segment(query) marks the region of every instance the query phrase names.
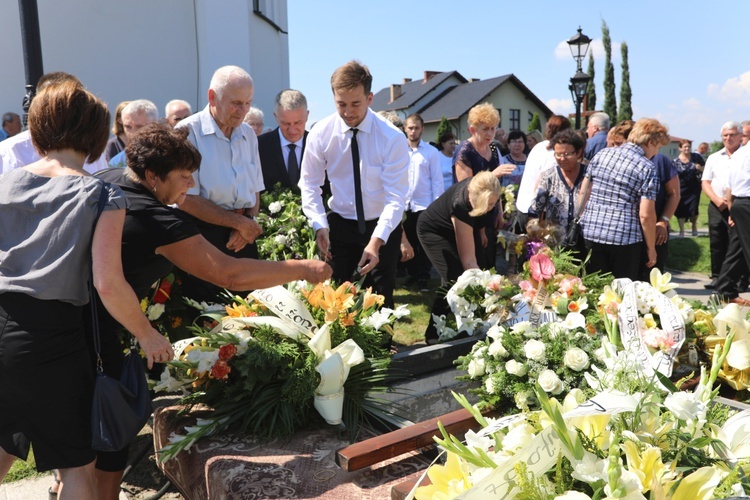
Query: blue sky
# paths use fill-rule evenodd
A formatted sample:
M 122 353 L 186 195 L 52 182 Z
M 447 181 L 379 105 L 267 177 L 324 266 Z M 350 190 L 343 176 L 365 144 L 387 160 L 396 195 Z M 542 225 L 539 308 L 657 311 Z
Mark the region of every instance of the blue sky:
M 308 97 L 311 123 L 335 111 L 328 81 L 334 69 L 352 58 L 367 64 L 374 76 L 373 91 L 408 78 L 421 79 L 424 70 L 446 71 L 456 70 L 464 76 L 485 79 L 513 73 L 555 112 L 565 114 L 575 111 L 567 86 L 576 68 L 566 43 L 580 25 L 584 33 L 593 39 L 598 109 L 603 105 L 604 54 L 601 43 L 601 19 L 607 21 L 612 39 L 618 102 L 620 87 L 620 41 L 628 44 L 634 118 L 655 117 L 668 125 L 671 134 L 698 142 L 719 140 L 720 125 L 730 120 L 750 120 L 750 58 L 746 41 L 750 19 L 750 2 L 743 0 L 719 4 L 694 1 L 632 0 L 625 2 L 573 1 L 569 10 L 560 2 L 541 0 L 536 2 L 475 0 L 464 2 L 441 0 L 422 1 L 288 0 L 289 22 L 290 84 Z

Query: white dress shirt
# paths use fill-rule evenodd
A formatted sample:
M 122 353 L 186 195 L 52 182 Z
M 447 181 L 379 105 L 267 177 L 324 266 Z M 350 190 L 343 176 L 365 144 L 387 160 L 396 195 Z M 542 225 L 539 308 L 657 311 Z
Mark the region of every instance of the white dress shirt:
M 282 133 L 280 129 L 278 129 L 278 132 L 280 139 L 282 154 L 287 171 L 287 173 L 289 168 L 288 161 L 288 156 L 290 152 L 289 144 L 296 144 L 295 155 L 297 156 L 298 166 L 301 165 L 301 159 L 303 143 L 303 138 L 293 143 L 287 140 Z
M 203 110 L 179 122 L 176 127 L 189 129 L 188 139 L 196 146 L 202 156 L 201 167 L 193 173 L 195 186 L 189 190 L 188 194 L 200 196 L 227 210 L 250 208 L 256 204 L 256 194 L 265 189 L 263 179 L 256 135 L 250 126 L 243 122 L 240 126 L 233 128 L 230 139 L 225 136 L 211 115 L 207 105 Z
M 710 181 L 712 189 L 717 196 L 721 197 L 725 197 L 728 186 L 730 166 L 730 157 L 724 147 L 722 149 L 710 155 L 707 160 L 701 179 L 703 181 Z
M 729 179 L 728 183 L 732 196 L 745 198 L 750 197 L 750 146 L 746 145 L 739 148 L 732 156 L 729 164 L 730 166 Z
M 424 210 L 444 192 L 444 187 L 440 157 L 440 152 L 432 145 L 421 140 L 416 148 L 409 147 L 410 163 L 408 173 L 409 187 L 406 198 L 405 209 L 414 212 L 419 212 Z
M 532 202 L 535 199 L 537 183 L 541 173 L 553 167 L 557 164 L 554 156 L 554 150 L 547 148 L 549 144 L 549 140 L 544 140 L 533 147 L 528 156 L 516 199 L 516 206 L 519 211 L 523 213 L 528 213 Z
M 8 172 L 17 168 L 23 167 L 39 160 L 40 156 L 32 144 L 30 131 L 26 130 L 1 142 L 0 143 L 0 174 Z M 84 169 L 91 174 L 104 169 L 109 168 L 103 153 L 95 162 L 85 162 Z
M 357 127 L 359 131 L 357 137 L 360 159 L 361 184 L 365 220 L 379 219 L 372 236 L 387 241 L 390 234 L 401 222 L 408 185 L 408 173 L 409 157 L 407 139 L 401 131 L 368 109 L 365 118 Z M 338 114 L 333 114 L 318 122 L 309 133 L 301 168 L 300 186 L 303 210 L 315 229 L 329 228 L 321 193 L 326 173 L 330 182 L 332 196 L 329 201 L 330 209 L 346 219 L 357 220 L 355 200 L 351 149 L 352 131 Z

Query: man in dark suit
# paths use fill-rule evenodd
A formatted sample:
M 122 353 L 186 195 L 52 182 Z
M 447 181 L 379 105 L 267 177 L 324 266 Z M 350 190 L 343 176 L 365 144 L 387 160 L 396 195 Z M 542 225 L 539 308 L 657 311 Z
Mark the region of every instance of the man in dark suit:
M 274 104 L 274 116 L 279 126 L 274 130 L 261 135 L 258 139 L 258 144 L 265 189 L 270 190 L 278 183 L 287 188 L 297 187 L 305 144 L 308 133 L 305 128 L 309 114 L 305 97 L 300 91 L 288 89 L 282 91 L 276 96 Z

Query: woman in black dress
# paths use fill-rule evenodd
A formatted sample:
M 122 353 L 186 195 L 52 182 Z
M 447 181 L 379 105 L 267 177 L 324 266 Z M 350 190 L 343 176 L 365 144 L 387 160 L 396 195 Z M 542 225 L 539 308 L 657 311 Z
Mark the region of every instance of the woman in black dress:
M 485 226 L 491 210 L 498 202 L 501 192 L 501 187 L 497 178 L 490 172 L 481 172 L 476 175 L 451 186 L 421 214 L 417 227 L 418 237 L 430 260 L 441 278 L 441 287 L 446 287 L 466 270 L 479 268 L 476 254 L 474 231 Z M 449 311 L 444 296 L 437 294 L 431 313 L 439 316 Z M 436 340 L 438 335 L 432 319 L 424 335 L 428 343 Z
M 692 235 L 697 236 L 697 220 L 699 209 L 700 196 L 702 191 L 701 186 L 701 178 L 704 162 L 703 158 L 699 154 L 691 152 L 691 142 L 685 139 L 679 141 L 680 153 L 678 157 L 674 158 L 673 163 L 674 167 L 678 174 L 680 185 L 680 200 L 674 215 L 678 219 L 680 237 L 684 237 L 684 227 L 686 220 L 690 220 L 692 224 Z
M 97 176 L 119 187 L 128 201 L 122 238 L 122 262 L 125 278 L 140 298 L 148 296 L 152 285 L 172 271 L 175 265 L 199 278 L 221 287 L 245 290 L 269 287 L 301 279 L 316 283 L 331 277 L 331 269 L 325 262 L 314 260 L 291 260 L 276 262 L 231 257 L 220 251 L 203 237 L 190 216 L 170 206 L 182 202 L 188 190 L 194 183 L 192 174 L 201 164 L 201 155 L 187 139 L 187 129 L 173 129 L 165 123 L 157 122 L 145 126 L 131 139 L 126 149 L 128 167 L 110 169 L 99 172 Z M 98 499 L 117 499 L 128 456 L 128 447 L 116 452 L 97 454 L 96 472 Z M 123 350 L 119 340 L 123 327 L 98 303 L 104 371 L 109 375 L 118 378 L 123 360 Z

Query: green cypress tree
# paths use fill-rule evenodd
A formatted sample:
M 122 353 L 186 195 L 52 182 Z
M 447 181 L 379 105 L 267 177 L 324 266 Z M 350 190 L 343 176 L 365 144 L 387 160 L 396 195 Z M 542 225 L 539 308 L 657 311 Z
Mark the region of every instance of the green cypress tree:
M 621 71 L 621 79 L 620 102 L 619 113 L 617 117 L 617 121 L 618 123 L 624 120 L 632 120 L 632 115 L 633 115 L 631 102 L 632 98 L 632 92 L 629 79 L 628 46 L 626 42 L 622 42 L 621 47 L 622 62 Z
M 605 95 L 603 111 L 608 114 L 613 121 L 617 116 L 616 89 L 614 74 L 614 68 L 611 59 L 611 40 L 609 30 L 606 21 L 602 20 L 602 39 L 605 52 L 605 70 L 603 83 Z
M 448 119 L 444 116 L 442 116 L 441 120 L 437 128 L 435 143 L 440 143 L 440 137 L 446 132 L 451 132 L 452 128 Z
M 589 61 L 588 68 L 587 72 L 591 79 L 588 84 L 587 89 L 588 102 L 587 103 L 587 111 L 592 111 L 596 109 L 596 93 L 594 77 L 595 77 L 595 69 L 594 64 L 593 53 L 589 52 Z
M 541 133 L 541 129 L 540 118 L 538 114 L 539 113 L 534 113 L 531 121 L 527 128 L 527 132 L 530 132 L 534 130 L 539 130 Z

